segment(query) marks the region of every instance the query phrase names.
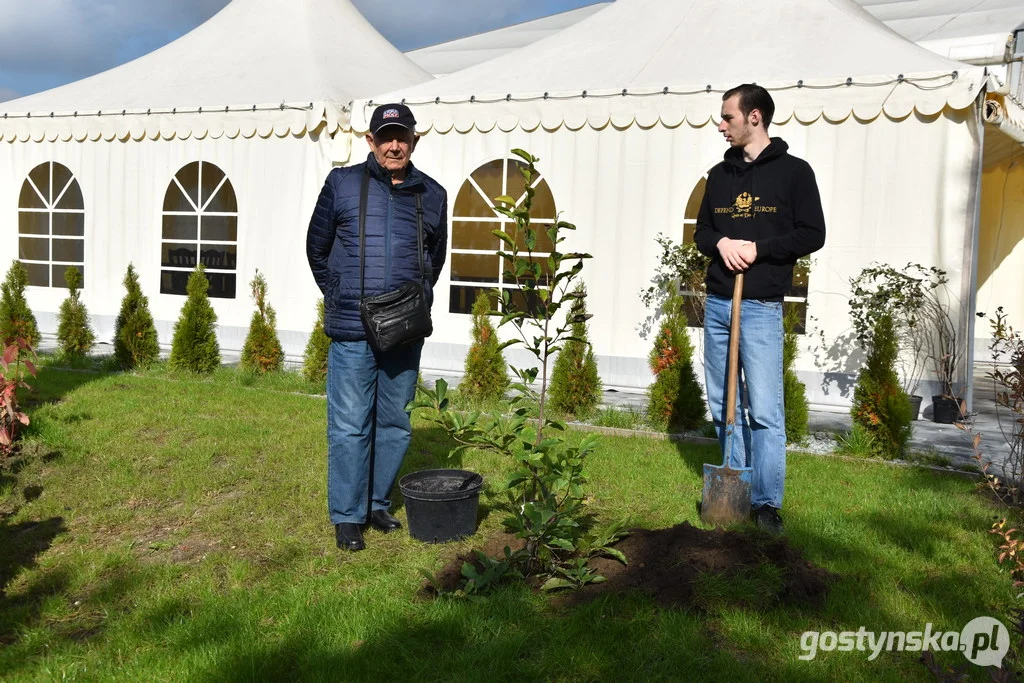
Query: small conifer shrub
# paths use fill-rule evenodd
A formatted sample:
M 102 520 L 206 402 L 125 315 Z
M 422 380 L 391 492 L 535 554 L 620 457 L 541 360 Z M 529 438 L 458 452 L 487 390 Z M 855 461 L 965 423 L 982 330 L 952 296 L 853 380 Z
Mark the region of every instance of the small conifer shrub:
M 854 390 L 853 421 L 873 437 L 874 454 L 888 458 L 897 458 L 902 456 L 912 433 L 912 410 L 907 396 L 902 389 L 896 369 L 898 346 L 892 318 L 885 313 L 875 321 L 870 341 L 869 353 Z
M 23 339 L 32 347 L 37 347 L 40 340 L 37 322 L 27 303 L 25 292 L 28 282 L 28 272 L 18 260 L 13 260 L 0 289 L 0 347 L 16 339 Z
M 326 381 L 329 348 L 331 341 L 324 331 L 325 304 L 322 298 L 317 303 L 317 319 L 304 352 L 303 367 L 303 375 L 307 381 L 317 383 Z
M 602 385 L 592 347 L 589 341 L 587 320 L 591 317 L 586 311 L 586 289 L 584 284 L 580 282 L 574 293 L 576 297 L 570 309 L 569 320 L 572 325 L 571 338 L 564 343 L 554 365 L 550 390 L 550 400 L 553 408 L 567 415 L 585 418 L 594 412 L 602 399 Z
M 490 320 L 491 300 L 491 293 L 481 290 L 477 295 L 472 308 L 472 343 L 466 357 L 464 375 L 459 385 L 459 393 L 470 400 L 481 403 L 501 399 L 510 383 L 507 371 L 507 366 L 495 328 Z
M 793 308 L 784 317 L 784 332 L 783 355 L 785 420 L 787 443 L 798 444 L 802 443 L 807 439 L 809 420 L 809 407 L 804 384 L 800 381 L 792 367 L 798 352 L 798 337 L 794 331 L 798 316 Z
M 148 299 L 142 292 L 137 272 L 131 262 L 127 269 L 123 282 L 126 291 L 115 323 L 114 346 L 114 357 L 123 369 L 128 370 L 147 367 L 157 360 L 159 353 L 158 338 L 153 318 L 148 305 Z
M 78 268 L 71 266 L 65 270 L 65 279 L 68 285 L 69 291 L 68 297 L 62 302 L 58 314 L 58 346 L 62 355 L 69 359 L 85 357 L 90 352 L 95 339 L 95 334 L 90 325 L 87 308 L 80 298 L 80 290 L 82 283 L 82 276 Z
M 200 263 L 190 276 L 187 285 L 188 298 L 175 325 L 169 362 L 171 369 L 201 373 L 211 373 L 220 363 L 219 345 L 216 336 L 216 326 L 217 316 L 210 303 L 208 295 L 209 284 L 204 268 Z
M 267 287 L 266 278 L 257 270 L 254 278 L 250 283 L 251 295 L 256 307 L 242 351 L 240 362 L 242 367 L 260 374 L 280 370 L 283 363 L 284 354 L 276 330 L 276 313 L 267 301 Z
M 648 390 L 648 419 L 652 426 L 672 432 L 698 429 L 704 422 L 706 412 L 702 389 L 693 367 L 693 347 L 687 332 L 687 318 L 683 308 L 684 302 L 682 297 L 674 294 L 665 304 L 665 316 L 660 324 L 653 348 L 648 359 L 655 380 Z

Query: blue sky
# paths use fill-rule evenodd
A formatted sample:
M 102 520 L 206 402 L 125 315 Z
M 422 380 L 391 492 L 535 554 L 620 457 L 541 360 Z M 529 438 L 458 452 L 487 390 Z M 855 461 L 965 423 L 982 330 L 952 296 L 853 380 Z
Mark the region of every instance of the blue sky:
M 0 88 L 0 102 L 48 89 L 106 70 L 146 54 L 190 31 L 225 6 L 228 0 L 0 0 Z M 384 0 L 351 0 L 379 31 L 401 50 L 412 49 L 592 4 L 598 0 Z

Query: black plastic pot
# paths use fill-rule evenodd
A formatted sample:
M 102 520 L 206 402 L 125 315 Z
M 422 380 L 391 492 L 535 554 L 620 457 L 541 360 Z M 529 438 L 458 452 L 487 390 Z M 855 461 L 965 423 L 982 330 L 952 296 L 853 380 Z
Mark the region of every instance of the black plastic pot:
M 923 401 L 923 397 L 918 395 L 912 395 L 908 397 L 912 411 L 913 416 L 913 420 L 919 420 L 920 414 L 920 409 Z
M 959 402 L 955 399 L 940 395 L 932 397 L 933 411 L 933 421 L 937 423 L 947 424 L 951 424 L 959 420 L 961 415 Z
M 476 529 L 478 502 L 483 479 L 479 474 L 463 470 L 443 469 L 422 471 L 405 475 L 399 482 L 400 491 L 404 497 L 409 531 L 412 538 L 429 543 L 442 543 L 472 535 Z

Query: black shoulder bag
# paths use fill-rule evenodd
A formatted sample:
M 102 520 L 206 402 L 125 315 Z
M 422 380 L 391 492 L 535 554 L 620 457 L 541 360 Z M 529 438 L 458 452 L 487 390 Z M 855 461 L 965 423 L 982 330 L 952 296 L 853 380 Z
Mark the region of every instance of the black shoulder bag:
M 419 260 L 420 281 L 407 283 L 392 291 L 370 297 L 364 297 L 365 228 L 369 182 L 369 173 L 364 173 L 362 181 L 359 214 L 360 283 L 360 317 L 370 345 L 376 352 L 385 352 L 429 336 L 432 332 L 432 323 L 424 285 L 423 222 L 422 194 L 416 193 L 417 217 L 417 245 Z

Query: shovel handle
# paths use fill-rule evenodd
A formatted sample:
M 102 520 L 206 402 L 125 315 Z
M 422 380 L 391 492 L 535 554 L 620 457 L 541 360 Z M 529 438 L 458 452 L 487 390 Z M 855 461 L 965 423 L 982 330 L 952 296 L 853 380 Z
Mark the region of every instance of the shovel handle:
M 740 326 L 740 316 L 744 276 L 742 272 L 738 272 L 735 276 L 734 290 L 732 300 L 731 323 L 728 359 L 728 376 L 726 412 L 726 425 L 735 425 L 736 415 L 736 403 L 738 376 L 738 365 Z

